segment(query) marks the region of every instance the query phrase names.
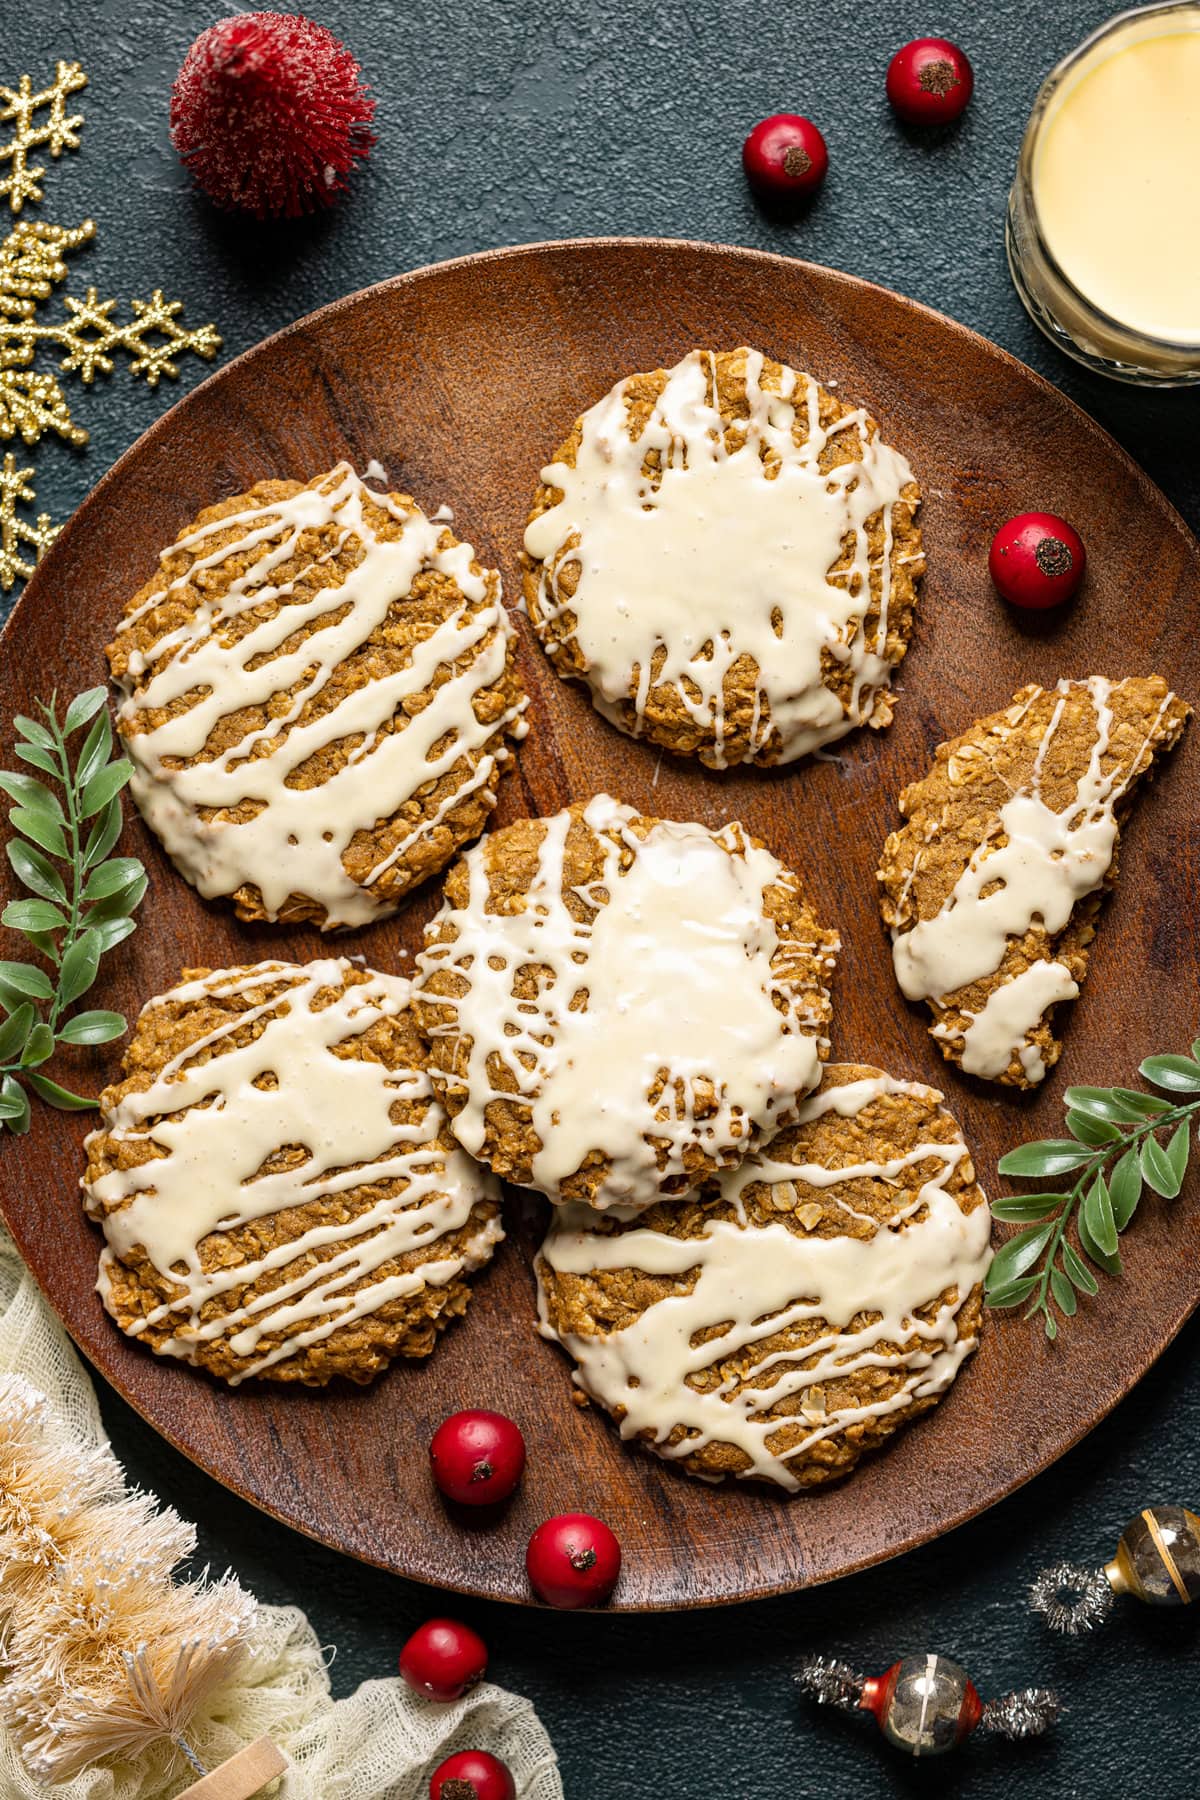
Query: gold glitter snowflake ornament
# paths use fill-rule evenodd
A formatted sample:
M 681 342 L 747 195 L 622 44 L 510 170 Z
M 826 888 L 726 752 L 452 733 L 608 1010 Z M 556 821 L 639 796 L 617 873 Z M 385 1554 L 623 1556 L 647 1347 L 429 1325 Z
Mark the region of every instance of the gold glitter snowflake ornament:
M 26 580 L 32 575 L 36 562 L 55 539 L 60 528 L 52 525 L 49 515 L 43 513 L 32 523 L 18 515 L 17 506 L 31 506 L 36 499 L 30 480 L 33 468 L 18 468 L 13 453 L 7 453 L 0 465 L 0 590 L 7 591 L 19 580 Z M 22 555 L 23 547 L 33 552 L 33 561 Z
M 66 116 L 65 108 L 68 97 L 88 84 L 79 63 L 58 61 L 54 82 L 34 93 L 30 76 L 22 75 L 16 88 L 0 86 L 0 125 L 14 124 L 14 135 L 6 142 L 0 142 L 0 166 L 11 163 L 11 172 L 0 178 L 0 200 L 7 196 L 12 214 L 18 214 L 26 200 L 40 201 L 43 193 L 39 183 L 46 171 L 42 166 L 31 167 L 28 162 L 29 151 L 45 147 L 56 160 L 64 149 L 76 149 L 79 145 L 78 132 L 84 122 L 82 115 Z M 48 107 L 48 117 L 41 123 L 35 123 L 36 115 Z
M 77 447 L 87 443 L 88 432 L 73 420 L 68 400 L 55 372 L 33 367 L 39 349 L 59 353 L 59 369 L 78 375 L 87 386 L 113 369 L 116 352 L 127 356 L 129 373 L 155 388 L 163 375 L 176 377 L 182 352 L 212 360 L 222 342 L 211 323 L 189 329 L 178 321 L 183 306 L 155 288 L 149 299 L 131 299 L 129 319 L 115 318 L 118 303 L 89 286 L 82 298 L 64 295 L 62 315 L 48 318 L 43 305 L 68 276 L 67 254 L 94 239 L 96 227 L 90 218 L 77 227 L 63 227 L 40 220 L 20 220 L 0 244 L 0 443 L 19 437 L 31 447 L 49 432 Z M 19 213 L 26 200 L 40 200 L 43 168 L 29 165 L 29 151 L 45 146 L 52 158 L 77 147 L 81 116 L 66 116 L 66 99 L 87 82 L 78 64 L 59 61 L 54 84 L 35 94 L 29 76 L 22 76 L 16 88 L 0 85 L 0 125 L 15 123 L 15 136 L 0 145 L 0 185 L 0 200 L 7 195 L 12 213 Z M 19 469 L 10 453 L 0 468 L 0 593 L 31 575 L 33 564 L 58 533 L 46 514 L 31 523 L 16 510 L 34 504 L 33 468 Z M 48 109 L 44 123 L 35 122 Z

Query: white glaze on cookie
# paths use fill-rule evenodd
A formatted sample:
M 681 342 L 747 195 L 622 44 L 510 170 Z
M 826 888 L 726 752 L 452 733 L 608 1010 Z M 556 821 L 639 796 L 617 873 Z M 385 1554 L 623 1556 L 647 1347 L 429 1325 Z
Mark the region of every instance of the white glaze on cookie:
M 894 1158 L 832 1168 L 753 1155 L 721 1180 L 721 1198 L 733 1202 L 738 1218 L 713 1218 L 702 1236 L 682 1238 L 638 1227 L 613 1235 L 592 1230 L 587 1208 L 575 1205 L 557 1211 L 541 1253 L 552 1272 L 578 1274 L 631 1268 L 655 1276 L 697 1276 L 690 1291 L 648 1305 L 626 1328 L 604 1334 L 558 1334 L 549 1323 L 543 1286 L 539 1296 L 542 1334 L 561 1343 L 577 1364 L 577 1385 L 619 1418 L 623 1438 L 649 1432 L 663 1457 L 684 1458 L 710 1443 L 731 1443 L 749 1459 L 744 1475 L 770 1480 L 793 1492 L 800 1484 L 788 1465 L 825 1438 L 946 1390 L 977 1339 L 958 1333 L 958 1311 L 990 1263 L 990 1214 L 985 1203 L 965 1213 L 945 1185 L 967 1148 L 959 1137 L 949 1142 L 929 1140 Z M 819 1192 L 860 1176 L 896 1183 L 903 1170 L 928 1161 L 938 1165 L 912 1198 L 867 1238 L 801 1236 L 782 1223 L 764 1226 L 748 1222 L 740 1197 L 751 1183 L 776 1183 L 790 1212 L 803 1204 L 805 1189 Z M 935 1091 L 881 1076 L 823 1089 L 802 1104 L 801 1125 L 831 1110 L 852 1118 L 880 1095 L 903 1092 L 936 1104 Z M 823 1319 L 830 1329 L 802 1351 L 766 1351 L 741 1380 L 716 1379 L 697 1389 L 687 1380 L 809 1318 Z M 873 1366 L 903 1375 L 895 1392 L 872 1403 L 827 1412 L 822 1384 Z M 809 1427 L 801 1440 L 785 1450 L 771 1444 L 781 1425 L 798 1417 Z M 769 1417 L 770 1408 L 794 1399 L 787 1419 Z M 666 1441 L 681 1425 L 689 1434 L 673 1445 Z M 915 1315 L 940 1300 L 930 1320 Z M 851 1324 L 861 1314 L 876 1315 L 870 1323 Z
M 552 641 L 566 610 L 574 616 L 573 636 L 601 711 L 622 729 L 630 728 L 623 703 L 632 701 L 639 730 L 651 686 L 672 685 L 695 723 L 715 741 L 704 760 L 725 767 L 724 680 L 738 657 L 752 657 L 758 672 L 750 755 L 772 749 L 772 760 L 792 761 L 867 721 L 893 670 L 884 653 L 892 582 L 892 510 L 914 478 L 905 457 L 881 442 L 861 408 L 821 426 L 817 383 L 785 367 L 778 392 L 761 386 L 764 357 L 747 350 L 745 377 L 749 417 L 732 423 L 739 437 L 731 450 L 715 398 L 715 365 L 711 354 L 696 350 L 676 365 L 638 438 L 630 438 L 625 381 L 585 414 L 574 466 L 552 462 L 540 474 L 563 498 L 527 526 L 524 548 L 537 563 L 539 630 Z M 863 629 L 870 575 L 867 523 L 881 514 L 885 541 L 879 569 L 881 617 L 869 643 Z M 857 433 L 863 447 L 859 456 L 823 474 L 818 459 L 831 435 Z M 847 707 L 822 681 L 822 653 L 852 670 L 852 692 Z M 848 537 L 854 546 L 851 567 L 829 579 Z M 578 586 L 569 597 L 558 585 L 566 568 L 578 568 Z M 651 452 L 661 459 L 656 472 L 642 467 Z
M 720 1166 L 794 1116 L 795 1101 L 819 1080 L 819 1029 L 773 966 L 781 941 L 762 904 L 766 888 L 790 878 L 770 853 L 752 846 L 737 825 L 715 834 L 696 824 L 657 823 L 644 838 L 629 830 L 634 811 L 601 794 L 582 814 L 604 852 L 603 871 L 581 897 L 598 911 L 588 925 L 574 919 L 563 900 L 563 859 L 572 816 L 565 811 L 546 820 L 535 877 L 521 911 L 491 912 L 486 840 L 468 852 L 469 898 L 461 909 L 447 902 L 429 930 L 452 926 L 452 940 L 430 943 L 418 957 L 419 983 L 443 968 L 462 974 L 468 989 L 459 999 L 425 993 L 427 1001 L 452 1008 L 453 1017 L 434 1034 L 470 1042 L 466 1103 L 452 1120 L 457 1137 L 474 1156 L 484 1151 L 487 1106 L 505 1098 L 487 1065 L 497 1057 L 521 1096 L 541 1145 L 533 1163 L 533 1184 L 552 1198 L 594 1151 L 611 1164 L 593 1204 L 643 1207 L 659 1197 L 665 1180 L 685 1174 L 684 1151 L 696 1142 Z M 544 969 L 536 1002 L 514 998 L 515 975 L 531 965 Z M 620 868 L 622 847 L 633 853 L 629 868 Z
M 108 1241 L 101 1259 L 99 1291 L 107 1295 L 112 1264 L 141 1246 L 160 1275 L 179 1285 L 179 1294 L 130 1327 L 132 1336 L 169 1320 L 176 1327 L 161 1351 L 192 1361 L 197 1345 L 223 1336 L 236 1356 L 251 1359 L 262 1336 L 286 1331 L 287 1337 L 231 1380 L 259 1373 L 397 1298 L 449 1281 L 486 1261 L 503 1234 L 495 1214 L 482 1222 L 463 1248 L 438 1256 L 439 1239 L 463 1231 L 477 1203 L 499 1199 L 495 1179 L 456 1149 L 446 1151 L 436 1140 L 446 1119 L 423 1069 L 390 1069 L 376 1059 L 333 1055 L 334 1048 L 409 1005 L 408 981 L 371 972 L 369 982 L 343 986 L 350 964 L 330 957 L 302 966 L 277 963 L 207 975 L 151 1000 L 148 1009 L 268 987 L 279 990 L 257 1006 L 230 1012 L 225 1023 L 169 1060 L 148 1089 L 127 1094 L 105 1117 L 104 1131 L 117 1141 L 151 1142 L 168 1153 L 83 1184 Z M 384 1195 L 352 1219 L 312 1227 L 255 1258 L 204 1270 L 198 1248 L 212 1234 L 372 1183 L 404 1181 L 403 1192 Z M 201 1319 L 205 1305 L 280 1269 L 289 1273 L 270 1291 Z M 298 1167 L 259 1173 L 272 1154 L 291 1144 L 305 1147 L 309 1157 Z M 428 1257 L 417 1270 L 370 1278 L 389 1261 L 419 1249 Z M 390 1114 L 397 1101 L 425 1103 L 419 1123 L 396 1124 Z M 226 1041 L 260 1018 L 266 1025 L 250 1043 L 231 1047 Z M 338 990 L 328 1004 L 313 1008 L 321 990 Z M 310 1254 L 332 1247 L 332 1253 L 318 1261 Z
M 1105 772 L 1103 764 L 1112 734 L 1111 683 L 1094 675 L 1084 683 L 1058 682 L 1056 705 L 1037 752 L 1029 784 L 1007 799 L 937 914 L 904 930 L 893 930 L 893 957 L 897 981 L 907 999 L 943 999 L 1001 970 L 1008 944 L 1038 923 L 1049 941 L 1066 927 L 1076 902 L 1102 886 L 1111 866 L 1118 833 L 1116 806 L 1152 752 L 1158 726 L 1176 697 L 1168 693 L 1136 757 Z M 1029 1082 L 1038 1082 L 1046 1071 L 1039 1051 L 1026 1040 L 1048 1007 L 1076 996 L 1079 990 L 1068 970 L 1048 957 L 995 990 L 964 1032 L 943 1021 L 933 1031 L 943 1041 L 964 1040 L 963 1068 L 994 1080 L 1017 1058 Z M 1041 776 L 1071 688 L 1085 687 L 1094 708 L 1095 734 L 1088 763 L 1067 806 L 1056 813 L 1041 798 Z
M 360 925 L 395 909 L 372 891 L 379 877 L 470 794 L 486 786 L 509 754 L 502 734 L 522 735 L 523 700 L 500 719 L 477 719 L 473 699 L 503 676 L 512 632 L 495 578 L 473 571 L 469 544 L 442 545 L 443 528 L 419 510 L 404 511 L 388 495 L 368 490 L 348 464 L 339 464 L 320 488 L 221 517 L 189 534 L 162 554 L 193 553 L 187 571 L 155 592 L 121 623 L 123 632 L 177 590 L 202 583 L 205 571 L 248 552 L 261 552 L 220 598 L 203 602 L 185 622 L 163 634 L 149 652 L 131 655 L 117 715 L 135 771 L 130 788 L 146 821 L 184 876 L 209 899 L 253 885 L 273 918 L 292 894 L 304 894 L 326 907 L 325 927 Z M 321 694 L 336 667 L 364 646 L 423 569 L 436 569 L 455 580 L 465 603 L 412 648 L 407 667 L 363 684 L 305 725 L 295 723 L 306 704 Z M 347 874 L 342 856 L 355 834 L 386 820 L 461 761 L 465 772 L 449 796 L 358 883 Z M 305 531 L 331 527 L 364 547 L 364 555 L 343 581 L 291 602 L 292 585 L 274 586 L 273 573 L 295 555 Z M 215 725 L 242 709 L 263 707 L 295 688 L 277 715 L 210 760 L 176 766 L 201 754 Z M 336 742 L 358 736 L 362 744 L 342 767 L 321 785 L 301 789 L 291 780 L 307 760 Z M 377 537 L 365 513 L 368 498 L 403 526 L 395 539 Z M 404 703 L 433 684 L 438 671 L 459 663 L 423 709 L 409 718 Z M 234 640 L 229 629 L 265 603 L 280 600 L 279 609 Z M 242 823 L 201 818 L 201 809 L 226 812 L 249 803 L 259 809 Z M 151 729 L 141 729 L 146 713 L 178 704 L 187 695 L 193 703 Z M 285 647 L 302 626 L 317 626 L 301 644 Z M 208 543 L 234 530 L 234 540 L 209 550 Z

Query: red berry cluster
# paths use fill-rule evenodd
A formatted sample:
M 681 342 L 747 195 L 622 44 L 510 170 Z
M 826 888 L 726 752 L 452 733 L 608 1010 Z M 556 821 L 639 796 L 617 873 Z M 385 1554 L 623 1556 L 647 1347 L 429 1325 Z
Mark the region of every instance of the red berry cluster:
M 907 123 L 925 126 L 949 123 L 960 116 L 972 96 L 974 81 L 972 67 L 964 51 L 948 40 L 940 38 L 915 38 L 895 54 L 886 74 L 886 95 L 896 114 Z M 825 137 L 810 119 L 795 113 L 780 113 L 759 121 L 743 145 L 743 170 L 761 200 L 776 204 L 793 204 L 815 193 L 826 177 L 829 160 Z
M 455 1506 L 496 1509 L 512 1496 L 522 1478 L 527 1450 L 520 1426 L 503 1414 L 476 1408 L 451 1415 L 436 1429 L 430 1444 L 431 1473 L 442 1495 Z M 584 1513 L 567 1513 L 545 1520 L 529 1538 L 525 1565 L 533 1593 L 552 1607 L 571 1609 L 601 1605 L 610 1597 L 621 1571 L 621 1550 L 614 1533 L 600 1520 Z M 484 1678 L 488 1664 L 487 1646 L 472 1628 L 456 1620 L 440 1617 L 428 1620 L 413 1633 L 401 1650 L 398 1669 L 409 1687 L 429 1701 L 446 1704 L 458 1701 Z M 494 1756 L 471 1749 L 451 1756 L 436 1769 L 430 1783 L 430 1800 L 516 1800 L 512 1772 Z

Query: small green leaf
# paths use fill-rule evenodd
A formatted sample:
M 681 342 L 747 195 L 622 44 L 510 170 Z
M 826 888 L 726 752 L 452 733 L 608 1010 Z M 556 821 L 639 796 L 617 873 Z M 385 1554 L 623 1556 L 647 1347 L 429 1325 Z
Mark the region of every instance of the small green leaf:
M 1046 1336 L 1050 1341 L 1054 1341 L 1057 1337 L 1058 1333 L 1058 1324 L 1047 1309 L 1044 1321 L 1044 1327 Z
M 1135 1109 L 1115 1097 L 1114 1090 L 1088 1087 L 1068 1087 L 1063 1096 L 1064 1104 L 1068 1109 L 1087 1113 L 1092 1116 L 1117 1122 L 1137 1120 L 1144 1116 L 1140 1107 Z
M 75 781 L 78 786 L 84 786 L 108 760 L 112 747 L 112 730 L 107 711 L 96 720 L 85 741 L 76 764 Z
M 24 932 L 49 932 L 65 927 L 68 922 L 65 914 L 42 898 L 11 902 L 0 915 L 0 922 L 14 929 Z
M 89 989 L 96 977 L 102 947 L 94 931 L 88 929 L 76 940 L 64 954 L 60 971 L 59 990 L 63 1006 L 68 1005 Z
M 21 1134 L 28 1130 L 30 1122 L 30 1110 L 28 1097 L 18 1081 L 12 1075 L 6 1075 L 0 1083 L 0 1099 L 4 1100 L 7 1108 L 5 1121 L 13 1132 Z
M 1081 1210 L 1077 1220 L 1077 1226 L 1081 1246 L 1090 1259 L 1111 1276 L 1119 1276 L 1122 1271 L 1120 1257 L 1116 1254 L 1109 1255 L 1097 1244 L 1091 1234 Z
M 1180 1123 L 1166 1147 L 1167 1158 L 1181 1186 L 1187 1169 L 1190 1149 L 1190 1139 L 1189 1122 L 1185 1120 Z
M 1035 1275 L 1029 1275 L 997 1286 L 985 1288 L 988 1306 L 1001 1309 L 1018 1305 L 1024 1302 L 1038 1285 L 1039 1277 Z
M 133 774 L 133 764 L 125 758 L 105 765 L 90 778 L 83 789 L 79 809 L 81 817 L 88 818 L 102 809 L 123 789 Z
M 1003 1221 L 1019 1222 L 1040 1221 L 1052 1212 L 1057 1213 L 1065 1197 L 1060 1193 L 1005 1195 L 991 1203 L 992 1216 Z
M 1091 1296 L 1099 1293 L 1099 1285 L 1094 1276 L 1070 1243 L 1064 1239 L 1062 1246 L 1063 1265 L 1066 1273 L 1073 1284 L 1083 1292 Z
M 99 943 L 100 953 L 104 954 L 126 938 L 136 929 L 136 920 L 128 917 L 119 917 L 89 924 L 89 930 Z
M 1139 1072 L 1148 1080 L 1171 1092 L 1200 1092 L 1200 1066 L 1189 1058 L 1177 1055 L 1160 1055 L 1147 1058 L 1140 1066 Z
M 1055 1302 L 1066 1317 L 1072 1317 L 1076 1313 L 1077 1303 L 1075 1291 L 1068 1277 L 1057 1267 L 1052 1267 L 1050 1274 L 1050 1288 Z
M 55 1037 L 48 1024 L 38 1021 L 31 1032 L 22 1054 L 22 1069 L 28 1069 L 36 1067 L 48 1060 L 54 1054 L 55 1044 Z
M 51 790 L 35 778 L 15 771 L 0 771 L 0 790 L 7 794 L 15 804 L 60 823 L 64 821 L 65 816 L 59 800 Z
M 1095 1147 L 1120 1141 L 1123 1135 L 1119 1127 L 1111 1121 L 1072 1108 L 1066 1115 L 1066 1123 L 1073 1136 L 1085 1144 Z
M 18 878 L 26 888 L 44 899 L 63 903 L 67 903 L 67 892 L 62 876 L 41 851 L 19 839 L 11 839 L 6 846 L 7 857 Z
M 1167 1153 L 1152 1134 L 1143 1139 L 1141 1147 L 1141 1170 L 1143 1178 L 1152 1189 L 1165 1198 L 1174 1199 L 1180 1190 L 1181 1176 L 1177 1176 Z
M 1139 1153 L 1136 1147 L 1132 1147 L 1118 1160 L 1109 1178 L 1109 1187 L 1115 1223 L 1119 1232 L 1124 1230 L 1131 1220 L 1139 1202 L 1143 1185 Z
M 1042 1140 L 1025 1144 L 1001 1158 L 997 1168 L 1001 1174 L 1030 1177 L 1056 1175 L 1069 1172 L 1092 1160 L 1095 1153 L 1070 1140 Z
M 1080 1216 L 1092 1240 L 1104 1255 L 1113 1255 L 1117 1253 L 1118 1236 L 1114 1218 L 1110 1193 L 1102 1175 L 1098 1174 L 1084 1195 Z
M 16 755 L 24 761 L 44 771 L 57 779 L 61 779 L 61 769 L 56 759 L 49 751 L 24 743 L 18 743 L 14 746 Z
M 48 1077 L 33 1073 L 28 1076 L 29 1084 L 40 1097 L 59 1110 L 72 1111 L 93 1109 L 97 1104 L 96 1099 L 83 1096 L 66 1089 Z
M 126 1020 L 122 1014 L 110 1011 L 96 1010 L 78 1014 L 61 1027 L 59 1034 L 60 1042 L 72 1045 L 94 1045 L 108 1042 L 122 1035 L 126 1029 Z
M 47 750 L 53 749 L 55 742 L 53 735 L 43 725 L 23 715 L 16 715 L 14 719 L 15 728 L 22 738 Z
M 60 825 L 43 813 L 18 806 L 10 810 L 9 816 L 12 826 L 50 855 L 66 860 L 69 855 L 65 835 Z
M 0 982 L 22 994 L 38 999 L 50 999 L 53 995 L 53 987 L 46 973 L 35 965 L 18 962 L 0 961 Z
M 1114 1088 L 1111 1093 L 1136 1112 L 1136 1116 L 1143 1118 L 1153 1117 L 1170 1109 L 1170 1103 L 1161 1099 L 1157 1096 L 1124 1088 Z
M 144 873 L 143 866 L 138 859 L 130 857 L 112 859 L 93 870 L 86 883 L 82 897 L 85 904 L 105 899 L 117 894 L 137 881 Z
M 989 1282 L 995 1287 L 1001 1287 L 1030 1271 L 1053 1232 L 1053 1223 L 1030 1226 L 1006 1241 L 995 1254 L 989 1269 Z
M 84 851 L 83 863 L 85 868 L 91 868 L 105 860 L 120 835 L 123 821 L 120 800 L 115 798 L 102 810 L 91 830 Z
M 32 1003 L 28 1001 L 18 1007 L 0 1026 L 0 1062 L 19 1061 L 36 1020 L 36 1011 Z
M 1197 1037 L 1192 1043 L 1190 1050 L 1190 1054 L 1194 1060 L 1200 1061 L 1200 1037 Z
M 133 913 L 140 904 L 147 890 L 148 878 L 143 872 L 130 884 L 107 899 L 96 902 L 88 911 L 86 921 L 88 925 L 98 924 L 105 920 L 122 918 Z
M 62 727 L 64 736 L 68 736 L 85 724 L 104 706 L 107 698 L 107 690 L 102 686 L 98 686 L 78 694 L 69 704 Z

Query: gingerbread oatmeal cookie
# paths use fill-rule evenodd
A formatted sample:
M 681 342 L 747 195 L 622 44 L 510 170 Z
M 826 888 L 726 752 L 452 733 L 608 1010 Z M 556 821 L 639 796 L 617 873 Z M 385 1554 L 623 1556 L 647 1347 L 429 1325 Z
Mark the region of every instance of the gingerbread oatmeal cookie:
M 1177 743 L 1191 709 L 1157 676 L 1111 682 L 1101 677 L 1023 688 L 1009 705 L 938 748 L 931 770 L 899 796 L 906 824 L 886 840 L 879 872 L 883 918 L 891 930 L 897 979 L 906 998 L 926 1001 L 934 1017 L 931 1032 L 945 1056 L 972 1074 L 1022 1089 L 1036 1086 L 1062 1053 L 1051 1024 L 1054 1008 L 1079 993 L 1102 899 L 1116 880 L 1120 828 L 1141 781 L 1150 777 L 1156 758 Z
M 619 1422 L 621 1433 L 708 1481 L 731 1475 L 770 1482 L 795 1493 L 850 1473 L 862 1456 L 937 1402 L 977 1343 L 982 1325 L 982 1283 L 990 1257 L 990 1215 L 961 1132 L 933 1090 L 857 1065 L 831 1065 L 794 1126 L 697 1194 L 621 1222 L 574 1205 L 556 1212 L 537 1264 L 541 1330 L 574 1358 L 580 1403 L 595 1400 Z
M 673 369 L 631 375 L 582 415 L 543 473 L 525 536 L 524 593 L 531 622 L 560 675 L 585 680 L 600 711 L 621 729 L 714 766 L 792 761 L 866 723 L 884 727 L 893 715 L 888 685 L 909 644 L 923 553 L 918 525 L 919 489 L 905 458 L 882 441 L 875 420 L 787 366 L 742 347 L 727 352 L 694 351 Z
M 827 984 L 838 939 L 816 921 L 797 879 L 736 823 L 721 830 L 642 817 L 605 795 L 546 819 L 522 820 L 488 836 L 451 869 L 444 906 L 428 927 L 413 994 L 418 1021 L 430 1044 L 430 1071 L 463 1146 L 511 1181 L 538 1188 L 552 1199 L 637 1207 L 686 1191 L 782 1127 L 818 1079 L 830 1011 Z
M 160 570 L 131 601 L 108 655 L 121 698 L 117 723 L 135 770 L 131 789 L 148 824 L 185 877 L 206 897 L 229 896 L 241 918 L 354 926 L 389 913 L 415 884 L 441 869 L 485 824 L 512 741 L 522 734 L 524 704 L 499 577 L 407 495 L 377 492 L 341 463 L 312 482 L 268 481 L 204 511 L 162 556 Z
M 103 1124 L 87 1139 L 86 1208 L 104 1230 L 99 1287 L 106 1308 L 122 1330 L 161 1354 L 179 1357 L 235 1384 L 252 1375 L 317 1387 L 336 1375 L 367 1383 L 395 1356 L 427 1357 L 442 1330 L 469 1302 L 468 1274 L 488 1261 L 501 1235 L 497 1184 L 456 1146 L 428 1078 L 405 982 L 330 957 L 302 966 L 274 962 L 218 971 L 186 970 L 180 984 L 144 1007 L 125 1057 L 124 1079 L 100 1096 Z

